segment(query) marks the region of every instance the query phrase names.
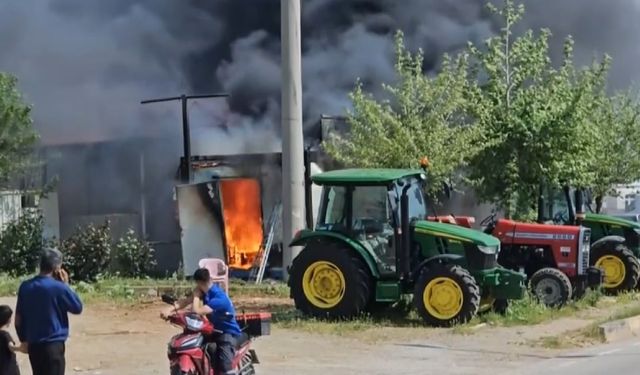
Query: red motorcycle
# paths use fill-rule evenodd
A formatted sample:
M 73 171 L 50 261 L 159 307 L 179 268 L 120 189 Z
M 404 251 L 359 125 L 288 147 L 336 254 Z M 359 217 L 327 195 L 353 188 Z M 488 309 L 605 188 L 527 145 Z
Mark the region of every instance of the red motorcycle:
M 175 312 L 166 319 L 173 325 L 182 328 L 183 332 L 172 337 L 168 345 L 168 357 L 170 364 L 170 375 L 218 375 L 215 370 L 214 361 L 210 353 L 215 353 L 215 343 L 207 343 L 205 338 L 219 332 L 207 318 L 191 312 Z M 270 325 L 271 313 L 257 313 L 253 314 L 242 314 L 236 318 L 243 332 L 236 342 L 236 353 L 232 364 L 238 375 L 255 375 L 254 365 L 259 363 L 256 353 L 250 346 L 252 339 L 259 336 L 270 334 Z M 162 295 L 162 301 L 168 304 L 173 305 L 177 299 L 167 295 Z

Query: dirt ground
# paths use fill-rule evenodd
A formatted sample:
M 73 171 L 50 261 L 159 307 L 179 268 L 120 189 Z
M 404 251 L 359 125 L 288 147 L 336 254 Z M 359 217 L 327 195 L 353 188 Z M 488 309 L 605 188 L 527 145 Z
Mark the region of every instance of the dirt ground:
M 424 374 L 427 369 L 448 374 L 518 374 L 529 364 L 555 356 L 560 352 L 546 349 L 528 347 L 527 342 L 544 336 L 582 327 L 589 322 L 578 319 L 561 319 L 550 323 L 531 327 L 499 328 L 479 327 L 476 333 L 468 335 L 456 334 L 449 330 L 421 328 L 396 328 L 384 327 L 372 332 L 347 334 L 343 336 L 272 327 L 272 335 L 257 339 L 254 346 L 262 363 L 257 366 L 258 374 L 386 374 L 391 373 Z M 153 303 L 127 309 L 103 304 L 90 304 L 82 315 L 71 317 L 71 336 L 67 344 L 67 373 L 106 375 L 168 374 L 166 344 L 170 336 L 177 333 L 177 329 L 158 319 L 163 306 Z M 23 374 L 31 375 L 27 358 L 21 354 L 20 363 Z M 14 298 L 0 298 L 0 304 L 15 304 Z M 379 336 L 379 340 L 370 340 L 372 336 Z

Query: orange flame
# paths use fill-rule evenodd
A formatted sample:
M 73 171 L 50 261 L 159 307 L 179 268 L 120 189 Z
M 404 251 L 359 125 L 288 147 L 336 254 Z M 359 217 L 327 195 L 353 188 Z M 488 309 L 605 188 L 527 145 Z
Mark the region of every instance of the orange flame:
M 258 181 L 253 179 L 234 179 L 221 181 L 221 190 L 227 249 L 229 267 L 239 269 L 250 269 L 260 249 L 263 237 L 263 233 L 261 212 L 260 187 Z

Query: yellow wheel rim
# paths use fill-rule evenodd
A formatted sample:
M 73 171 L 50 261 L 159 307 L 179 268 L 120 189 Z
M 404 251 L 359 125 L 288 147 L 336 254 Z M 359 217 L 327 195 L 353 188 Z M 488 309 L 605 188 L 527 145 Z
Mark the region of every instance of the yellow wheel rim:
M 440 320 L 448 320 L 456 317 L 461 310 L 463 305 L 463 293 L 461 287 L 453 280 L 447 277 L 439 277 L 430 281 L 426 286 L 423 293 L 423 300 L 425 307 L 429 314 Z
M 611 255 L 607 255 L 598 259 L 595 264 L 596 267 L 602 269 L 604 274 L 604 279 L 603 286 L 606 288 L 613 288 L 617 287 L 623 283 L 625 279 L 626 273 L 625 265 L 621 259 L 615 256 Z
M 344 297 L 346 284 L 344 276 L 341 270 L 331 262 L 323 261 L 318 261 L 313 263 L 305 270 L 302 281 L 303 287 L 303 291 L 308 301 L 318 308 L 329 309 L 339 304 Z

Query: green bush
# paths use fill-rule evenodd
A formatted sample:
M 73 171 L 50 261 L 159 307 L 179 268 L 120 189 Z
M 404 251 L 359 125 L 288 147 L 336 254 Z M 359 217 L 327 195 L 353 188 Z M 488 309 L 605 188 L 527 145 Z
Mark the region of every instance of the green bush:
M 118 275 L 130 277 L 141 277 L 148 276 L 155 266 L 156 263 L 153 257 L 154 251 L 147 243 L 138 239 L 134 230 L 129 229 L 125 235 L 118 241 L 114 249 L 112 265 L 112 270 Z
M 31 212 L 24 212 L 20 218 L 9 223 L 2 233 L 0 239 L 0 271 L 13 275 L 23 275 L 32 273 L 36 270 L 39 257 L 42 246 L 43 220 L 41 215 Z
M 78 226 L 74 234 L 70 237 L 61 243 L 61 250 L 64 255 L 65 268 L 68 270 L 70 277 L 73 281 L 94 281 L 107 271 L 110 261 L 112 247 L 111 242 L 111 235 L 109 223 L 105 222 L 102 226 L 95 226 L 90 224 L 85 227 Z

